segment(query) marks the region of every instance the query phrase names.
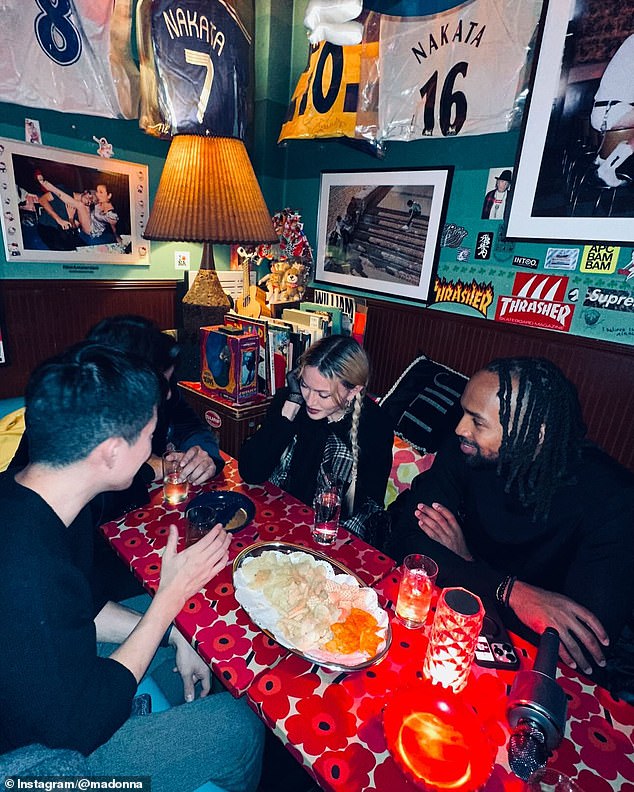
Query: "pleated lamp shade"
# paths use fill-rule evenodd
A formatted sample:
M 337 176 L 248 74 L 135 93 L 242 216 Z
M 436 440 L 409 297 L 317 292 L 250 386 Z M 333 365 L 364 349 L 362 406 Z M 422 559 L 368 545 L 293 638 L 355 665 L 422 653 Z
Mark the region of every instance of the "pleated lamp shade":
M 173 138 L 165 163 L 157 192 L 143 237 L 153 240 L 220 243 L 225 244 L 255 244 L 280 241 L 272 226 L 272 221 L 243 142 L 239 139 L 181 134 Z
M 255 244 L 280 242 L 243 142 L 233 138 L 182 134 L 174 137 L 170 146 L 149 218 L 143 236 L 148 239 L 162 241 L 204 242 L 200 268 L 183 301 L 183 326 L 187 334 L 182 345 L 181 374 L 189 379 L 197 379 L 200 371 L 198 337 L 199 327 L 221 324 L 231 304 L 221 285 L 214 266 L 213 244 Z

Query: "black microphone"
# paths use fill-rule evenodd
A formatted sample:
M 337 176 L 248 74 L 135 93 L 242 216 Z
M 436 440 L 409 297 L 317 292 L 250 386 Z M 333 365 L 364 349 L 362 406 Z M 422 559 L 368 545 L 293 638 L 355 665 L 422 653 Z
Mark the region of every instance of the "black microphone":
M 560 638 L 557 631 L 549 626 L 541 636 L 533 670 L 518 672 L 511 688 L 507 710 L 507 716 L 512 731 L 508 747 L 509 766 L 520 779 L 527 780 L 533 772 L 544 765 L 554 749 L 559 745 L 564 733 L 567 711 L 567 697 L 555 680 Z

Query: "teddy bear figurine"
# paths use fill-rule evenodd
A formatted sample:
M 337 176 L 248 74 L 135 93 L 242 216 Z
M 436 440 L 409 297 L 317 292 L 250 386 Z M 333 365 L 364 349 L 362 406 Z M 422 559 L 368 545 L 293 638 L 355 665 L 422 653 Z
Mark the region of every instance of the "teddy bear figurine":
M 268 304 L 279 302 L 283 299 L 282 295 L 284 275 L 290 267 L 290 263 L 286 260 L 280 260 L 270 262 L 270 272 L 259 280 L 259 285 L 266 284 L 267 295 L 266 300 Z
M 295 261 L 286 271 L 283 276 L 282 283 L 282 300 L 290 302 L 301 300 L 304 295 L 306 287 L 306 266 Z

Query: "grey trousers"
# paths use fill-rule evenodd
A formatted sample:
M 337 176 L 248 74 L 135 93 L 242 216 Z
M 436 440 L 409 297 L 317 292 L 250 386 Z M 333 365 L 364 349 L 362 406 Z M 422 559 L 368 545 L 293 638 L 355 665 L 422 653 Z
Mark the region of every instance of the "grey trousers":
M 189 703 L 180 704 L 165 711 L 129 718 L 111 738 L 86 758 L 87 772 L 93 775 L 126 775 L 151 776 L 153 792 L 192 792 L 205 782 L 211 781 L 229 792 L 255 792 L 260 776 L 265 727 L 244 701 L 235 699 L 227 692 L 219 692 Z M 159 649 L 148 671 L 169 669 L 167 675 L 180 690 L 182 701 L 182 685 L 179 674 L 171 674 L 175 651 L 171 648 Z M 150 599 L 142 597 L 122 603 L 138 611 L 144 611 Z M 99 644 L 99 653 L 106 656 L 115 649 L 113 644 Z M 164 690 L 169 701 L 174 699 L 174 690 Z M 161 686 L 158 673 L 154 680 Z

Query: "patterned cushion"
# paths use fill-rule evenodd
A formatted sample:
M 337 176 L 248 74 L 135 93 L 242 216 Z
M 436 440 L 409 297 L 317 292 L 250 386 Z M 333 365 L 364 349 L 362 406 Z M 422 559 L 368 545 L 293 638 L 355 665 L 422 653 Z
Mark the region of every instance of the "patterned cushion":
M 405 441 L 395 436 L 393 450 L 393 463 L 387 486 L 384 505 L 386 509 L 393 502 L 400 493 L 409 488 L 414 478 L 420 473 L 430 468 L 435 458 L 435 454 L 421 454 Z
M 424 452 L 436 452 L 446 436 L 454 430 L 462 415 L 460 404 L 460 398 L 468 380 L 467 376 L 433 360 L 423 355 L 413 361 L 402 374 L 392 388 L 379 402 L 394 422 L 396 434 L 405 439 L 414 447 Z

